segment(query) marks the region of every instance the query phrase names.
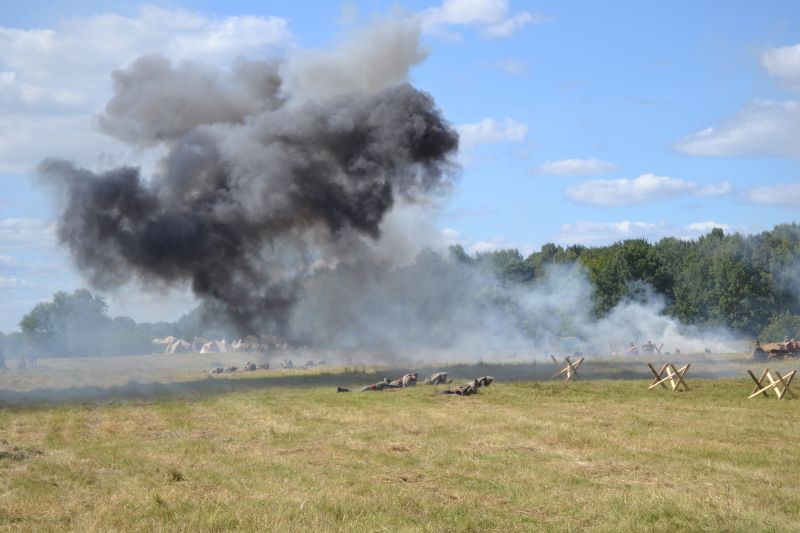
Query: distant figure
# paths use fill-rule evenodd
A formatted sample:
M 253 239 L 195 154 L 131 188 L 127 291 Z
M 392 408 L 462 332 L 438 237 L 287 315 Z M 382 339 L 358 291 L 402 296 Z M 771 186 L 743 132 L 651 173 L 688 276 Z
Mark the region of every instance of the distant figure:
M 434 373 L 431 377 L 425 379 L 424 384 L 429 385 L 439 385 L 448 383 L 447 379 L 448 373 L 444 372 Z
M 219 374 L 223 373 L 224 369 L 222 366 L 215 366 L 217 367 L 213 367 L 209 372 L 211 374 Z
M 373 391 L 382 391 L 386 389 L 390 389 L 401 388 L 403 385 L 392 383 L 388 378 L 384 378 L 382 381 L 368 385 L 362 388 L 360 392 Z
M 246 371 L 253 371 L 257 370 L 257 368 L 256 364 L 250 361 L 249 361 L 244 365 L 243 370 Z
M 406 374 L 400 378 L 396 380 L 391 381 L 392 384 L 402 387 L 416 386 L 418 374 L 416 373 L 412 373 L 410 374 Z
M 477 381 L 479 387 L 482 386 L 488 387 L 489 386 L 493 383 L 494 379 L 492 376 L 485 376 L 483 377 L 478 378 L 474 381 Z
M 452 387 L 448 389 L 441 391 L 440 394 L 457 395 L 467 396 L 478 393 L 478 389 L 480 385 L 477 379 L 475 379 L 463 385 Z

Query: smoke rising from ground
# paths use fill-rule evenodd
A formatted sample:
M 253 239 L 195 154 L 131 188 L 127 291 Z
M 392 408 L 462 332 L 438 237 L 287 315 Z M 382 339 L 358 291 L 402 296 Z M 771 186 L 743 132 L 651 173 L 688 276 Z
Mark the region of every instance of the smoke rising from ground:
M 390 359 L 434 348 L 437 358 L 461 361 L 488 358 L 546 357 L 548 353 L 562 354 L 576 351 L 605 355 L 615 352 L 623 356 L 631 341 L 637 344 L 650 340 L 666 352 L 701 353 L 707 349 L 719 353 L 743 348 L 728 331 L 689 327 L 664 314 L 665 302 L 651 291 L 643 290 L 637 299 L 624 301 L 600 319 L 593 312 L 595 291 L 584 269 L 578 265 L 553 265 L 544 277 L 529 286 L 504 282 L 483 268 L 428 250 L 419 254 L 413 263 L 393 269 L 372 264 L 347 265 L 312 277 L 293 311 L 291 325 L 295 337 L 303 338 L 316 347 L 349 350 L 367 349 Z
M 327 349 L 360 349 L 400 353 L 409 348 L 448 350 L 466 358 L 491 350 L 581 350 L 605 353 L 647 339 L 686 351 L 721 348 L 663 315 L 664 304 L 656 297 L 624 302 L 600 320 L 593 315 L 593 287 L 579 267 L 556 268 L 531 288 L 504 283 L 480 267 L 418 249 L 433 241 L 429 212 L 451 185 L 458 137 L 429 96 L 408 84 L 409 68 L 425 59 L 416 22 L 407 18 L 379 19 L 332 51 L 295 51 L 287 57 L 259 61 L 240 59 L 228 71 L 189 61 L 175 64 L 157 55 L 144 56 L 113 74 L 113 96 L 95 122 L 102 131 L 136 147 L 163 150 L 164 155 L 152 176 L 143 177 L 136 167 L 122 167 L 95 173 L 62 160 L 43 161 L 39 174 L 60 192 L 58 235 L 87 279 L 95 288 L 112 289 L 133 280 L 155 289 L 188 283 L 213 321 L 232 324 L 238 333 L 277 333 L 298 344 Z
M 303 278 L 316 265 L 350 261 L 371 249 L 370 243 L 381 239 L 383 219 L 398 204 L 426 203 L 449 187 L 459 137 L 437 110 L 432 98 L 405 82 L 409 67 L 424 57 L 418 45 L 419 27 L 411 20 L 381 20 L 332 52 L 299 54 L 289 61 L 239 61 L 229 73 L 187 62 L 174 65 L 160 56 L 146 56 L 114 74 L 114 95 L 97 121 L 103 132 L 140 147 L 164 146 L 167 152 L 151 180 L 144 180 L 136 168 L 124 167 L 96 173 L 62 160 L 43 161 L 39 174 L 60 191 L 59 239 L 69 248 L 79 268 L 95 288 L 110 289 L 135 278 L 146 284 L 175 284 L 189 281 L 193 292 L 244 332 L 286 331 L 289 312 L 298 296 Z

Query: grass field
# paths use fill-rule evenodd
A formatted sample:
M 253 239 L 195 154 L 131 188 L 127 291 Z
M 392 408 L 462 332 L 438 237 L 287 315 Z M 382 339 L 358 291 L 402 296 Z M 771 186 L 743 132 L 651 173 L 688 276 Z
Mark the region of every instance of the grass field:
M 573 383 L 538 380 L 553 369 L 534 365 L 461 366 L 449 368 L 456 381 L 489 373 L 502 379 L 476 396 L 454 397 L 435 394 L 441 387 L 420 386 L 392 392 L 335 394 L 335 385 L 357 385 L 374 381 L 381 373 L 370 368 L 315 371 L 271 371 L 211 378 L 182 371 L 181 386 L 118 387 L 99 399 L 80 399 L 88 384 L 72 384 L 73 394 L 56 403 L 42 403 L 18 394 L 0 408 L 0 530 L 63 531 L 137 530 L 142 531 L 298 531 L 321 530 L 378 531 L 522 531 L 557 530 L 640 531 L 800 531 L 800 400 L 745 399 L 753 385 L 746 376 L 711 379 L 701 377 L 718 367 L 758 369 L 758 365 L 729 356 L 720 362 L 702 361 L 688 392 L 647 391 L 641 361 L 632 375 L 615 361 L 581 367 L 585 377 L 627 377 L 632 379 L 595 379 Z M 0 373 L 0 389 L 37 390 L 36 377 Z M 43 391 L 58 389 L 44 371 Z

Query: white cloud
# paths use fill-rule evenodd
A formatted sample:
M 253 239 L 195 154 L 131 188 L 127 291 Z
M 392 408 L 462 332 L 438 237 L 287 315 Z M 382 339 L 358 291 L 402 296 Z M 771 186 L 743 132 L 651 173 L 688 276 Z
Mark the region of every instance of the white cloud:
M 23 248 L 48 247 L 53 245 L 55 241 L 55 225 L 52 221 L 34 218 L 9 218 L 5 219 L 0 219 L 0 248 L 6 249 L 15 248 Z
M 665 176 L 659 176 L 648 173 L 631 180 L 626 179 L 606 180 L 590 180 L 568 188 L 566 192 L 567 197 L 575 202 L 588 205 L 609 207 L 631 205 L 657 201 L 688 194 L 699 196 L 707 196 L 727 194 L 732 191 L 732 186 L 727 183 L 702 187 L 695 183 L 676 178 Z
M 510 58 L 506 58 L 497 63 L 497 66 L 506 73 L 515 76 L 526 76 L 529 72 L 529 67 L 526 62 Z
M 748 105 L 734 116 L 718 126 L 708 128 L 690 135 L 679 141 L 675 147 L 680 151 L 691 155 L 714 156 L 752 155 L 779 156 L 800 156 L 800 101 L 786 101 L 756 100 Z
M 22 29 L 0 26 L 0 173 L 23 173 L 31 170 L 39 160 L 50 155 L 68 156 L 82 164 L 95 164 L 98 151 L 115 157 L 128 154 L 121 145 L 94 132 L 91 118 L 107 101 L 111 88 L 110 72 L 128 64 L 143 54 L 159 53 L 175 61 L 193 59 L 226 67 L 239 56 L 264 56 L 270 51 L 285 50 L 293 46 L 286 20 L 274 17 L 235 16 L 231 17 L 210 17 L 181 9 L 171 10 L 145 5 L 135 17 L 106 14 L 64 20 L 56 28 Z
M 459 38 L 458 34 L 448 27 L 455 26 L 470 26 L 478 28 L 482 33 L 489 37 L 507 37 L 523 26 L 548 21 L 549 17 L 532 14 L 526 11 L 510 14 L 507 0 L 444 0 L 441 6 L 426 9 L 419 14 L 423 30 L 427 33 L 441 36 L 447 38 Z
M 4 255 L 0 255 L 0 268 L 16 268 L 22 265 L 20 261 L 15 257 Z
M 506 118 L 504 122 L 501 124 L 491 118 L 486 118 L 476 123 L 463 124 L 456 127 L 460 136 L 461 143 L 466 146 L 480 144 L 506 142 L 519 142 L 524 141 L 527 136 L 528 128 L 525 124 L 519 122 L 511 118 Z
M 461 235 L 459 231 L 452 228 L 445 228 L 440 231 L 440 238 L 442 243 L 445 247 L 453 245 L 461 245 L 469 255 L 473 255 L 480 253 L 490 252 L 505 249 L 518 249 L 523 256 L 527 256 L 535 250 L 535 246 L 531 243 L 522 243 L 522 244 L 511 242 L 501 237 L 495 237 L 489 240 L 484 240 L 474 241 Z
M 683 227 L 687 230 L 691 232 L 697 232 L 699 236 L 705 234 L 716 228 L 722 229 L 726 231 L 730 229 L 729 225 L 716 222 L 712 221 L 701 222 L 691 223 Z
M 755 99 L 731 117 L 719 124 L 688 135 L 676 143 L 676 149 L 689 155 L 718 156 L 756 155 L 761 156 L 800 156 L 800 100 L 777 101 L 762 99 Z M 800 90 L 800 43 L 792 46 L 770 49 L 764 52 L 761 57 L 761 63 L 771 75 L 781 78 L 789 89 Z
M 536 21 L 541 21 L 541 19 L 534 16 L 527 12 L 523 12 L 505 18 L 494 24 L 489 25 L 486 29 L 486 34 L 492 37 L 506 37 L 511 35 L 518 29 L 529 23 Z
M 730 182 L 724 182 L 715 185 L 713 184 L 699 187 L 693 194 L 698 197 L 702 197 L 725 196 L 733 193 L 734 189 Z
M 130 18 L 114 14 L 104 14 L 65 20 L 56 29 L 21 29 L 0 27 L 0 61 L 6 68 L 19 73 L 21 80 L 43 88 L 62 88 L 64 81 L 84 80 L 96 76 L 107 77 L 110 70 L 123 66 L 142 54 L 159 53 L 174 60 L 197 59 L 225 66 L 241 55 L 262 54 L 276 47 L 283 47 L 292 41 L 286 20 L 274 17 L 269 18 L 246 16 L 213 18 L 181 9 L 169 10 L 153 6 L 144 6 L 137 17 Z
M 511 247 L 510 245 L 506 244 L 504 239 L 500 238 L 496 238 L 490 241 L 478 241 L 471 244 L 468 250 L 470 254 L 483 253 L 496 251 L 502 249 Z
M 769 186 L 755 188 L 745 191 L 742 195 L 746 201 L 757 204 L 770 205 L 800 206 L 800 184 L 785 184 L 781 185 Z
M 19 289 L 30 288 L 34 286 L 32 284 L 24 280 L 14 277 L 0 276 L 0 289 Z
M 538 173 L 547 175 L 568 176 L 584 176 L 595 175 L 612 172 L 618 170 L 618 166 L 612 163 L 598 159 L 592 158 L 590 159 L 566 159 L 554 161 L 546 161 L 538 168 Z
M 706 221 L 691 223 L 684 226 L 673 226 L 664 221 L 654 223 L 639 221 L 630 221 L 626 220 L 617 222 L 601 222 L 581 221 L 571 224 L 563 224 L 556 241 L 565 245 L 577 244 L 590 245 L 605 245 L 622 240 L 640 238 L 655 241 L 665 237 L 675 237 L 686 240 L 695 239 L 709 232 L 714 228 L 720 228 L 726 231 L 730 229 L 729 225 L 711 221 Z
M 457 230 L 450 228 L 443 228 L 440 232 L 442 239 L 448 244 L 457 244 L 461 242 L 461 238 L 460 234 Z
M 770 49 L 763 53 L 761 59 L 762 64 L 771 75 L 782 78 L 788 83 L 789 87 L 795 90 L 800 90 L 800 43 L 796 45 Z

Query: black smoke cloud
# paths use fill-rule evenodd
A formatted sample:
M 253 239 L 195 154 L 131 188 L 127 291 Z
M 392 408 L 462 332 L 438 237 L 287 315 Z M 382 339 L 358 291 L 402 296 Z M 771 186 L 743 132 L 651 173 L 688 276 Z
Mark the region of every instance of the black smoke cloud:
M 104 132 L 138 147 L 164 146 L 167 151 L 151 179 L 143 179 L 138 168 L 124 167 L 96 173 L 63 160 L 47 160 L 40 164 L 40 175 L 60 192 L 59 237 L 93 287 L 107 290 L 134 279 L 147 284 L 190 283 L 195 294 L 212 308 L 225 314 L 243 332 L 281 331 L 304 280 L 316 264 L 333 265 L 369 248 L 365 243 L 381 238 L 381 223 L 397 203 L 423 203 L 449 188 L 453 167 L 451 159 L 458 147 L 458 136 L 440 114 L 431 97 L 402 81 L 330 96 L 294 99 L 281 74 L 279 62 L 240 61 L 229 73 L 189 63 L 174 65 L 160 56 L 145 56 L 114 75 L 114 96 L 96 122 Z

